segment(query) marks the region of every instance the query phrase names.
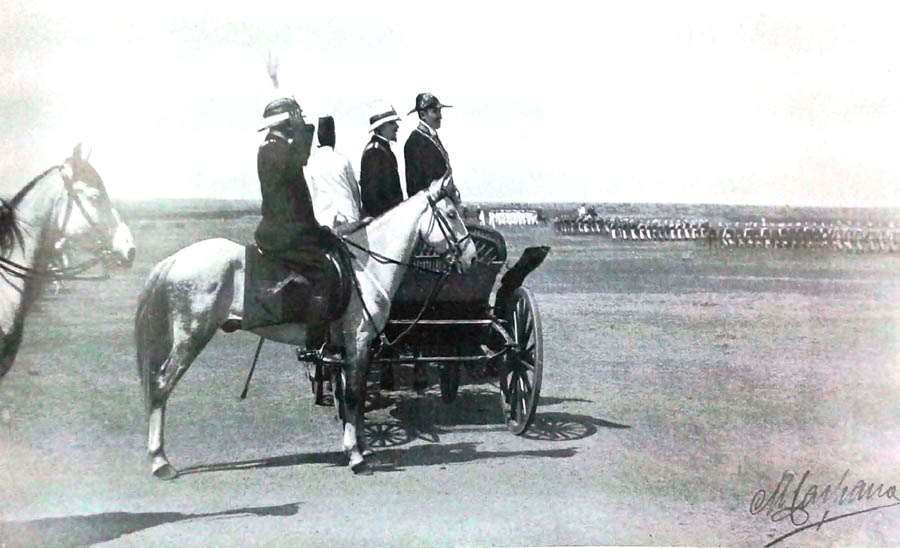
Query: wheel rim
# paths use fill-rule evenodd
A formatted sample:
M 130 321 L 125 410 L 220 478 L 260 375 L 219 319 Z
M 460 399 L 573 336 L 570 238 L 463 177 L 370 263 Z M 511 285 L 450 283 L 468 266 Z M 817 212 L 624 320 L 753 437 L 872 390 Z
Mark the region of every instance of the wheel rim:
M 542 332 L 540 318 L 533 296 L 526 288 L 518 288 L 513 294 L 511 311 L 508 318 L 510 334 L 516 344 L 515 353 L 507 359 L 500 380 L 502 405 L 508 428 L 515 434 L 522 434 L 532 422 L 539 397 L 542 373 Z

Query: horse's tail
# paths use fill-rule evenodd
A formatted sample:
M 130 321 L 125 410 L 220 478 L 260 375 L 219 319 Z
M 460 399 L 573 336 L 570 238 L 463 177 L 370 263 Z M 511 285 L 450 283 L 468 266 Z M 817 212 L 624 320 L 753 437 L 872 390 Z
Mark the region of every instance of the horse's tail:
M 151 400 L 151 375 L 167 357 L 171 349 L 172 343 L 169 325 L 169 309 L 165 286 L 166 277 L 174 261 L 172 256 L 155 265 L 139 294 L 135 320 L 135 340 L 138 371 L 146 408 L 149 412 Z

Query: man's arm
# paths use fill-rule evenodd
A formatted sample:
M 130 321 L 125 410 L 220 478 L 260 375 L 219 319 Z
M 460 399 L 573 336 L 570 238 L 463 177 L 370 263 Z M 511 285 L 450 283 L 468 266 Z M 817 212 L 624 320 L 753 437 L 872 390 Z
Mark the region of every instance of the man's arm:
M 406 181 L 407 198 L 410 198 L 423 187 L 423 182 L 424 176 L 421 163 L 421 151 L 416 145 L 414 135 L 407 140 L 404 149 L 404 153 Z
M 347 186 L 346 190 L 350 203 L 351 211 L 347 212 L 348 217 L 354 217 L 349 220 L 355 221 L 359 220 L 361 207 L 359 191 L 359 187 L 349 160 L 345 160 L 343 172 L 343 183 Z
M 385 152 L 376 148 L 370 150 L 364 155 L 361 167 L 361 185 L 362 203 L 368 214 L 375 216 L 379 215 L 389 207 L 389 201 L 390 191 L 389 186 L 392 182 L 389 171 L 389 163 Z

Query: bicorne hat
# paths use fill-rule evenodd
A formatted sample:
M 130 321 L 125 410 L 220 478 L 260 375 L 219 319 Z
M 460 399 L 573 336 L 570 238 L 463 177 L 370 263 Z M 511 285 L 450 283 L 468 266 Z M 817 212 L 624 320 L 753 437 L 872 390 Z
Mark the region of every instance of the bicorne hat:
M 412 114 L 413 112 L 422 111 L 432 108 L 446 108 L 453 107 L 450 105 L 445 105 L 441 103 L 435 95 L 425 92 L 426 93 L 421 93 L 416 96 L 416 106 L 407 114 Z

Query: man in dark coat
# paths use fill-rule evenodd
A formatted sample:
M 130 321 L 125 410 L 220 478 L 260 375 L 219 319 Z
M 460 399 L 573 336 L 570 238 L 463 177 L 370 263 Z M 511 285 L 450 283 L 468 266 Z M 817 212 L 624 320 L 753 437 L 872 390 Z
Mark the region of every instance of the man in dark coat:
M 416 106 L 407 114 L 418 113 L 419 123 L 416 129 L 409 136 L 404 147 L 407 197 L 411 197 L 418 192 L 429 187 L 433 181 L 452 174 L 448 155 L 436 132 L 441 126 L 442 116 L 441 109 L 451 105 L 444 105 L 432 93 L 419 93 L 416 98 Z M 427 387 L 427 378 L 425 366 L 417 362 L 414 367 L 414 389 L 423 390 Z
M 314 295 L 306 305 L 311 320 L 307 325 L 307 349 L 316 350 L 326 343 L 328 338 L 328 325 L 324 318 L 328 307 L 326 275 L 331 265 L 325 253 L 334 247 L 335 237 L 330 229 L 320 226 L 315 217 L 309 188 L 304 176 L 304 168 L 309 158 L 315 127 L 304 122 L 301 109 L 293 98 L 284 98 L 269 102 L 264 111 L 265 125 L 260 131 L 269 129 L 264 142 L 258 149 L 257 165 L 262 197 L 262 218 L 255 232 L 257 246 L 263 254 L 281 261 L 312 284 Z M 325 358 L 340 359 L 340 349 L 327 345 Z M 317 392 L 316 404 L 328 405 L 329 401 Z
M 309 157 L 314 126 L 304 123 L 301 109 L 294 99 L 284 98 L 269 103 L 263 113 L 268 124 L 259 131 L 269 130 L 262 145 L 258 148 L 257 165 L 262 197 L 262 219 L 255 232 L 255 239 L 259 248 L 264 254 L 278 258 L 303 274 L 324 258 L 323 244 L 327 244 L 328 233 L 316 221 L 309 190 L 302 171 Z
M 417 112 L 419 117 L 419 125 L 409 136 L 404 147 L 407 195 L 410 197 L 423 189 L 427 189 L 431 182 L 445 176 L 448 172 L 452 173 L 447 152 L 439 138 L 437 132 L 441 125 L 442 117 L 441 109 L 451 106 L 441 104 L 437 97 L 429 93 L 420 93 L 416 98 L 416 107 L 408 113 Z
M 369 118 L 370 126 L 369 130 L 373 134 L 362 155 L 359 182 L 362 205 L 366 215 L 377 217 L 403 201 L 403 197 L 396 158 L 390 147 L 390 141 L 396 141 L 399 117 L 393 107 L 385 105 L 376 109 L 376 113 Z

